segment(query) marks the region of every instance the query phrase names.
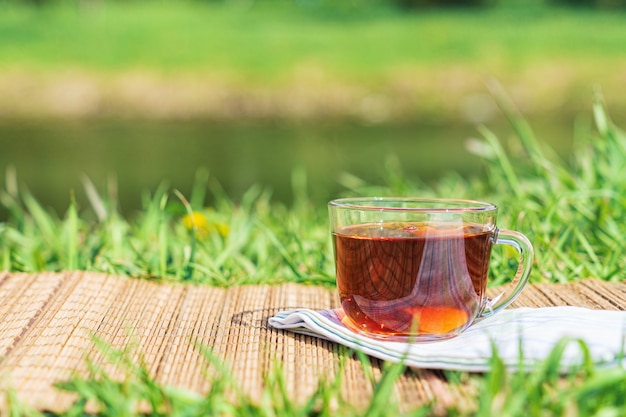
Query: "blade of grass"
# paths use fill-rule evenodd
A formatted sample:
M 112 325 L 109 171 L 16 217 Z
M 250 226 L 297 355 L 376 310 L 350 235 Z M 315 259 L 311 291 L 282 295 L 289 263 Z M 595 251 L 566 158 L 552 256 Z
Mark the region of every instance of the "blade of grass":
M 206 194 L 207 185 L 209 177 L 209 171 L 203 168 L 197 170 L 193 184 L 190 198 L 189 203 L 193 210 L 200 210 L 204 207 L 204 203 Z
M 88 199 L 99 221 L 103 222 L 107 219 L 108 215 L 105 203 L 104 203 L 91 179 L 85 175 L 81 175 L 81 180 L 86 193 Z
M 67 263 L 66 268 L 71 271 L 77 270 L 79 266 L 78 253 L 78 236 L 79 232 L 78 227 L 78 216 L 75 197 L 72 191 L 70 200 L 70 204 L 66 221 L 66 228 L 65 232 L 67 235 Z
M 480 132 L 493 150 L 499 164 L 502 174 L 508 183 L 511 191 L 516 197 L 521 198 L 520 183 L 512 164 L 506 153 L 500 144 L 495 134 L 485 127 L 480 126 L 479 129 Z M 493 174 L 498 176 L 498 173 Z
M 41 234 L 41 238 L 50 246 L 54 246 L 57 241 L 57 235 L 58 237 L 56 222 L 50 214 L 46 212 L 36 199 L 34 198 L 30 192 L 24 190 L 22 193 L 22 198 L 28 212 L 32 217 L 38 229 Z
M 189 243 L 184 248 L 184 258 L 182 268 L 182 278 L 184 282 L 192 279 L 194 270 L 193 263 L 197 241 L 198 228 L 195 222 L 191 221 L 191 231 L 189 234 Z M 174 193 L 182 203 L 184 206 L 188 216 L 193 217 L 193 209 L 187 200 L 181 192 L 175 189 Z
M 159 273 L 161 277 L 167 276 L 168 254 L 168 243 L 169 239 L 168 226 L 168 222 L 166 216 L 165 211 L 167 204 L 168 199 L 168 195 L 164 194 L 161 199 L 160 210 L 160 220 L 158 234 L 159 258 Z
M 367 417 L 382 417 L 388 414 L 391 406 L 390 401 L 395 383 L 403 372 L 405 372 L 406 368 L 405 364 L 401 362 L 389 364 L 385 369 L 381 378 L 374 387 L 374 392 L 367 409 L 362 416 Z

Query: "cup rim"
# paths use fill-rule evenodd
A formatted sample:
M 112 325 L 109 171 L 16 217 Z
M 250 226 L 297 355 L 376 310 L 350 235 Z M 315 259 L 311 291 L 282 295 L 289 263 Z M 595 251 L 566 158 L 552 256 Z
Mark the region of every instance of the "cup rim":
M 497 210 L 497 206 L 492 203 L 468 199 L 440 198 L 404 197 L 348 197 L 330 200 L 328 206 L 338 208 L 371 211 L 398 211 L 421 212 L 478 212 L 493 211 Z M 410 206 L 396 207 L 386 204 L 391 202 L 407 204 L 413 204 Z

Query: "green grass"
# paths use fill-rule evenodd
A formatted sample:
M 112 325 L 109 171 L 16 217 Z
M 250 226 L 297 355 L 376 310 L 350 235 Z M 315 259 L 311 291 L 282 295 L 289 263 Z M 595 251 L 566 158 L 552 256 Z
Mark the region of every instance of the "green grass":
M 133 219 L 122 219 L 115 196 L 116 184 L 112 181 L 108 190 L 98 191 L 88 178 L 82 179 L 92 207 L 79 213 L 72 199 L 68 213 L 60 217 L 44 209 L 28 191 L 19 189 L 16 174 L 8 171 L 6 189 L 0 194 L 0 201 L 10 214 L 9 222 L 0 224 L 3 269 L 30 272 L 45 270 L 84 269 L 138 276 L 190 281 L 222 286 L 273 281 L 295 281 L 333 285 L 333 269 L 326 222 L 326 208 L 314 206 L 306 194 L 306 172 L 296 171 L 293 175 L 294 204 L 289 206 L 271 201 L 269 191 L 254 186 L 236 203 L 205 171 L 199 171 L 189 199 L 164 185 L 143 195 L 143 210 Z M 380 194 L 445 196 L 491 200 L 500 206 L 500 227 L 516 229 L 526 233 L 537 248 L 536 265 L 531 279 L 562 282 L 581 277 L 621 280 L 625 278 L 623 249 L 626 230 L 621 219 L 626 209 L 626 182 L 621 174 L 626 161 L 626 141 L 622 132 L 611 124 L 599 100 L 595 108 L 597 132 L 577 139 L 569 161 L 563 161 L 547 148 L 542 147 L 525 120 L 517 115 L 503 95 L 495 91 L 519 138 L 505 150 L 499 140 L 485 127 L 480 129 L 485 139 L 472 141 L 469 147 L 485 161 L 486 177 L 465 179 L 451 172 L 432 187 L 409 180 L 393 158 L 387 161 L 386 173 L 380 185 L 368 184 L 348 174 L 340 178 L 348 195 Z M 183 218 L 195 210 L 204 221 L 195 232 Z M 204 207 L 208 191 L 215 206 Z
M 334 285 L 334 273 L 325 206 L 316 205 L 308 198 L 306 172 L 295 171 L 292 178 L 294 202 L 291 206 L 271 200 L 271 193 L 260 186 L 249 189 L 239 201 L 233 201 L 215 178 L 200 170 L 189 197 L 163 186 L 143 194 L 143 209 L 134 218 L 123 218 L 119 211 L 114 182 L 105 190 L 98 190 L 86 177 L 83 181 L 91 206 L 79 212 L 75 204 L 62 217 L 45 210 L 27 190 L 20 190 L 15 172 L 8 171 L 6 188 L 0 195 L 0 201 L 10 214 L 10 220 L 0 225 L 1 259 L 5 270 L 32 272 L 44 270 L 81 269 L 171 280 L 183 280 L 218 286 L 287 281 Z M 622 221 L 626 208 L 626 182 L 621 172 L 626 163 L 626 140 L 622 131 L 612 125 L 599 100 L 595 106 L 597 131 L 577 137 L 569 160 L 564 161 L 538 140 L 530 127 L 496 88 L 494 92 L 510 120 L 518 139 L 505 147 L 486 127 L 480 128 L 485 139 L 475 140 L 468 145 L 484 161 L 485 177 L 464 178 L 452 172 L 432 185 L 415 182 L 405 175 L 395 159 L 389 158 L 380 184 L 369 184 L 348 174 L 338 179 L 345 187 L 344 195 L 420 195 L 469 198 L 492 201 L 500 207 L 499 227 L 525 232 L 536 247 L 536 259 L 531 281 L 566 282 L 573 279 L 592 277 L 608 280 L 623 280 L 626 276 L 624 251 L 626 227 Z M 503 254 L 495 253 L 493 284 L 501 284 L 508 264 Z M 196 211 L 201 222 L 190 222 L 184 217 Z M 204 205 L 207 200 L 215 202 L 210 206 Z
M 0 195 L 0 200 L 10 215 L 9 221 L 0 225 L 3 269 L 30 272 L 45 270 L 81 269 L 171 280 L 182 280 L 220 286 L 289 281 L 333 285 L 332 250 L 326 224 L 326 207 L 315 206 L 307 196 L 306 172 L 295 171 L 292 178 L 294 203 L 289 206 L 271 200 L 269 191 L 259 187 L 250 188 L 239 201 L 233 201 L 215 178 L 200 170 L 188 198 L 164 185 L 143 195 L 143 208 L 137 216 L 126 220 L 119 212 L 114 183 L 100 192 L 86 177 L 83 182 L 92 207 L 79 212 L 74 203 L 63 217 L 45 210 L 27 190 L 20 190 L 15 172 L 8 172 L 6 189 Z M 370 184 L 347 174 L 338 179 L 345 187 L 344 195 L 421 195 L 470 198 L 494 201 L 500 208 L 499 226 L 524 232 L 536 246 L 536 260 L 531 280 L 561 282 L 590 277 L 608 280 L 623 280 L 626 276 L 624 249 L 625 226 L 622 221 L 626 208 L 626 182 L 621 172 L 626 163 L 626 140 L 623 133 L 611 124 L 599 100 L 595 105 L 597 132 L 582 131 L 568 160 L 562 160 L 535 137 L 529 125 L 518 115 L 503 95 L 494 90 L 519 139 L 505 147 L 486 127 L 480 129 L 485 138 L 471 143 L 471 149 L 484 160 L 485 176 L 466 179 L 452 172 L 431 186 L 409 180 L 393 158 L 389 159 L 381 184 Z M 493 284 L 501 284 L 508 264 L 503 254 L 495 253 Z M 185 216 L 195 212 L 201 222 L 186 221 Z M 204 206 L 207 200 L 216 202 L 211 206 Z
M 228 4 L 165 1 L 161 2 L 95 2 L 92 7 L 61 6 L 37 8 L 0 4 L 0 68 L 30 68 L 49 70 L 75 67 L 107 72 L 144 68 L 165 72 L 221 72 L 243 78 L 263 81 L 288 79 L 302 65 L 318 66 L 340 77 L 375 82 L 388 76 L 389 72 L 406 68 L 442 68 L 448 65 L 476 66 L 481 71 L 500 75 L 503 71 L 514 72 L 545 61 L 577 65 L 589 69 L 589 62 L 619 63 L 622 57 L 626 34 L 620 29 L 626 20 L 625 13 L 545 8 L 500 8 L 475 11 L 459 10 L 439 10 L 410 13 L 382 9 L 355 11 L 334 14 L 294 7 L 285 2 L 284 7 L 256 5 L 252 8 L 238 7 L 235 2 Z
M 336 374 L 321 380 L 317 388 L 309 398 L 291 399 L 279 364 L 267 375 L 261 402 L 253 401 L 243 393 L 238 382 L 229 377 L 228 366 L 206 349 L 200 348 L 212 373 L 210 390 L 204 395 L 171 386 L 164 386 L 153 379 L 144 365 L 129 359 L 132 353 L 129 349 L 114 350 L 96 339 L 97 344 L 124 377 L 113 379 L 101 367 L 89 362 L 89 375 L 85 377 L 76 376 L 57 384 L 56 389 L 76 395 L 76 400 L 68 410 L 59 414 L 43 413 L 24 406 L 12 391 L 8 392 L 8 415 L 37 417 L 50 416 L 189 416 L 276 417 L 323 417 L 346 416 L 379 417 L 394 416 L 421 417 L 435 413 L 434 404 L 428 404 L 406 411 L 390 397 L 395 381 L 406 369 L 402 363 L 386 364 L 380 379 L 374 379 L 368 371 L 370 364 L 366 356 L 360 355 L 361 362 L 372 386 L 370 401 L 365 407 L 358 409 L 344 401 L 340 393 L 342 365 Z M 583 342 L 564 340 L 555 346 L 545 361 L 530 372 L 508 372 L 495 350 L 491 362 L 491 371 L 481 376 L 449 372 L 448 376 L 452 384 L 461 382 L 474 385 L 478 394 L 473 408 L 447 408 L 444 415 L 459 417 L 481 417 L 504 416 L 511 417 L 580 416 L 622 416 L 626 410 L 626 399 L 623 394 L 626 389 L 626 369 L 619 367 L 595 369 L 588 355 L 564 377 L 559 366 L 564 349 L 571 343 L 578 343 L 583 351 L 587 348 Z M 344 355 L 352 354 L 344 350 Z
M 311 2 L 251 2 L 252 7 L 244 7 L 244 2 L 161 1 L 108 2 L 96 0 L 37 7 L 0 3 L 0 72 L 4 81 L 0 98 L 0 117 L 114 116 L 206 117 L 305 118 L 334 116 L 371 121 L 455 120 L 477 95 L 485 93 L 485 80 L 496 78 L 506 85 L 529 114 L 547 112 L 577 113 L 588 103 L 590 87 L 599 83 L 607 92 L 606 100 L 618 109 L 626 108 L 626 100 L 618 92 L 622 85 L 625 12 L 617 10 L 595 10 L 548 7 L 502 7 L 479 9 L 432 9 L 408 13 L 379 7 L 339 11 L 295 6 Z
M 92 206 L 82 212 L 73 203 L 65 215 L 60 217 L 43 209 L 34 196 L 18 188 L 15 173 L 9 172 L 6 188 L 0 194 L 0 202 L 10 211 L 9 221 L 0 224 L 0 256 L 3 270 L 33 272 L 49 270 L 79 269 L 124 274 L 139 278 L 227 286 L 255 283 L 301 282 L 333 286 L 332 250 L 328 233 L 326 207 L 313 205 L 306 194 L 306 173 L 296 171 L 293 176 L 294 203 L 289 206 L 272 201 L 262 188 L 251 188 L 240 201 L 233 201 L 207 173 L 200 171 L 189 197 L 163 186 L 145 194 L 142 213 L 132 219 L 120 216 L 113 182 L 107 190 L 98 191 L 88 179 L 83 180 Z M 379 184 L 366 183 L 348 174 L 341 178 L 346 195 L 412 195 L 472 198 L 493 201 L 500 206 L 499 226 L 525 232 L 537 249 L 532 281 L 566 282 L 589 277 L 618 281 L 626 279 L 626 226 L 622 220 L 626 212 L 626 177 L 622 174 L 626 161 L 626 135 L 611 123 L 600 97 L 594 107 L 596 129 L 590 133 L 582 129 L 570 158 L 565 162 L 543 146 L 496 85 L 491 90 L 509 118 L 517 139 L 505 145 L 485 127 L 481 129 L 484 137 L 469 145 L 485 163 L 485 176 L 468 178 L 451 173 L 432 186 L 410 181 L 393 159 L 388 160 L 386 174 Z M 492 373 L 483 377 L 450 374 L 452 378 L 468 378 L 481 387 L 477 408 L 479 415 L 620 415 L 624 413 L 626 373 L 623 368 L 597 369 L 585 362 L 570 380 L 557 377 L 561 346 L 556 346 L 553 355 L 529 376 L 505 373 L 495 354 Z M 193 416 L 216 406 L 227 415 L 317 415 L 329 415 L 326 405 L 339 401 L 344 415 L 357 413 L 339 399 L 338 389 L 325 385 L 303 406 L 280 391 L 280 372 L 268 385 L 266 402 L 257 405 L 242 397 L 238 407 L 228 402 L 224 385 L 234 389 L 226 374 L 214 381 L 214 389 L 203 398 L 160 386 L 133 364 L 126 363 L 131 373 L 127 382 L 114 382 L 96 370 L 90 378 L 73 380 L 61 387 L 79 393 L 77 404 L 67 415 L 80 415 L 88 398 L 102 404 L 102 415 L 112 415 L 144 398 L 155 404 L 154 416 L 166 413 L 161 411 Z M 395 409 L 387 404 L 386 390 L 400 370 L 393 367 L 379 382 L 368 415 L 395 415 Z M 491 285 L 502 283 L 510 267 L 506 253 L 494 253 Z M 208 192 L 216 204 L 205 207 Z M 464 415 L 465 410 L 450 410 L 450 415 Z
M 46 211 L 29 192 L 23 191 L 18 194 L 13 183 L 0 195 L 0 199 L 10 213 L 10 221 L 0 224 L 0 239 L 3 255 L 3 269 L 28 272 L 71 269 L 95 270 L 118 274 L 175 281 L 181 280 L 221 286 L 260 283 L 274 283 L 286 280 L 330 285 L 332 281 L 326 229 L 322 221 L 324 213 L 315 210 L 305 202 L 298 202 L 294 209 L 271 203 L 268 192 L 252 187 L 237 204 L 229 199 L 216 182 L 211 182 L 212 197 L 217 201 L 213 207 L 203 207 L 207 176 L 201 170 L 189 200 L 178 192 L 161 187 L 143 195 L 143 211 L 133 219 L 126 220 L 117 212 L 117 200 L 100 196 L 88 179 L 83 180 L 93 208 L 78 215 L 75 204 L 71 204 L 67 214 L 61 217 Z M 188 211 L 195 211 L 203 219 L 202 224 L 185 221 Z M 10 182 L 16 177 L 10 172 L 7 176 Z

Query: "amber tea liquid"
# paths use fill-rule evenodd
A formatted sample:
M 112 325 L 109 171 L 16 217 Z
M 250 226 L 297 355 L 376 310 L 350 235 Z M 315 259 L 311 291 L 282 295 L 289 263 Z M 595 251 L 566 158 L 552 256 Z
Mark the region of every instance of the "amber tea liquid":
M 432 335 L 434 339 L 454 336 L 462 331 L 483 310 L 493 232 L 478 224 L 468 224 L 398 222 L 363 224 L 345 227 L 332 233 L 336 263 L 337 286 L 344 311 L 351 320 L 348 325 L 366 333 L 388 336 Z

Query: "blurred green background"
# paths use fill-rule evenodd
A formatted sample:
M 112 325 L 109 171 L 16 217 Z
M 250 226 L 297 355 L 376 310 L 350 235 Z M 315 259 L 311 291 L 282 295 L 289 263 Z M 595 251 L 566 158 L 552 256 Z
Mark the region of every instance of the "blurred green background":
M 321 203 L 339 193 L 347 172 L 375 184 L 389 167 L 397 167 L 413 178 L 430 182 L 451 171 L 466 175 L 481 175 L 481 163 L 466 150 L 467 139 L 477 135 L 476 125 L 486 124 L 505 142 L 512 133 L 489 92 L 490 83 L 499 82 L 534 127 L 539 138 L 566 159 L 572 142 L 590 130 L 593 90 L 602 91 L 610 113 L 618 124 L 626 120 L 626 30 L 626 0 L 546 1 L 483 0 L 469 1 L 405 0 L 283 0 L 242 0 L 220 1 L 184 0 L 56 0 L 0 1 L 0 179 L 4 184 L 7 168 L 14 169 L 20 182 L 47 206 L 62 213 L 67 209 L 71 189 L 84 207 L 83 174 L 103 190 L 113 177 L 123 210 L 130 215 L 140 204 L 142 192 L 154 189 L 162 182 L 188 193 L 197 170 L 204 167 L 235 200 L 255 183 L 272 189 L 275 199 L 290 202 L 293 171 L 306 172 L 311 198 Z

